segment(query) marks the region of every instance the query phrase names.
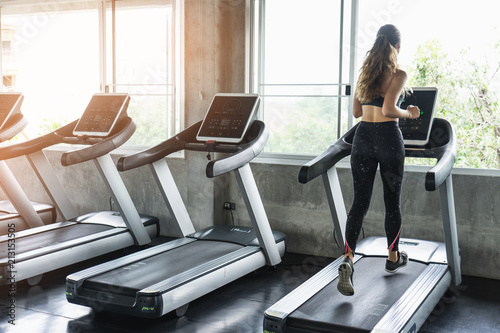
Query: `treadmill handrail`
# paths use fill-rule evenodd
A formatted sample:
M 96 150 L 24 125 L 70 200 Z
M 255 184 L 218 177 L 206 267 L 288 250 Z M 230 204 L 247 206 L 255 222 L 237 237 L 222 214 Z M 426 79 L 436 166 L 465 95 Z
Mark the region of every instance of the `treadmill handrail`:
M 153 163 L 173 153 L 181 150 L 204 151 L 208 152 L 233 153 L 229 156 L 208 162 L 206 171 L 207 177 L 211 178 L 236 169 L 248 163 L 260 153 L 266 144 L 269 134 L 265 124 L 261 121 L 255 120 L 247 131 L 242 142 L 237 144 L 230 143 L 204 142 L 196 140 L 196 136 L 203 121 L 198 122 L 163 142 L 152 147 L 136 153 L 121 157 L 118 162 L 117 165 L 119 171 L 124 171 L 136 168 Z
M 255 120 L 252 125 L 248 130 L 242 143 L 239 144 L 240 151 L 226 157 L 211 161 L 207 164 L 206 173 L 207 177 L 212 178 L 234 170 L 247 164 L 257 156 L 258 156 L 265 146 L 269 137 L 269 131 L 262 121 Z
M 338 162 L 351 154 L 352 144 L 352 139 L 356 130 L 359 125 L 359 122 L 350 129 L 339 139 L 322 153 L 301 167 L 299 174 L 299 183 L 305 184 L 326 172 Z
M 125 171 L 137 168 L 157 161 L 173 153 L 184 149 L 185 142 L 187 137 L 192 137 L 192 132 L 196 134 L 202 122 L 200 121 L 184 130 L 172 137 L 156 145 L 133 154 L 126 155 L 119 158 L 117 165 L 118 171 Z
M 0 156 L 5 160 L 32 154 L 54 145 L 62 143 L 90 145 L 87 147 L 75 149 L 64 153 L 61 158 L 62 165 L 66 166 L 90 160 L 105 155 L 123 144 L 134 134 L 136 127 L 135 122 L 129 116 L 124 116 L 116 126 L 111 135 L 105 137 L 77 136 L 73 135 L 73 131 L 78 121 L 78 119 L 54 131 L 36 138 L 23 142 L 14 144 L 0 148 Z
M 7 122 L 2 128 L 0 132 L 0 142 L 4 142 L 11 139 L 23 131 L 27 127 L 28 123 L 28 119 L 21 113 L 17 113 L 8 118 Z
M 0 155 L 4 161 L 5 160 L 27 155 L 43 150 L 43 149 L 56 144 L 62 143 L 62 137 L 66 136 L 66 135 L 70 136 L 78 120 L 76 120 L 54 131 L 36 138 L 27 141 L 14 144 L 0 148 Z
M 435 158 L 439 161 L 426 173 L 425 187 L 427 191 L 434 191 L 441 186 L 451 173 L 454 164 L 456 160 L 457 150 L 457 141 L 454 128 L 448 120 L 440 118 L 435 118 L 432 125 L 431 136 L 432 140 L 430 140 L 428 144 L 415 150 L 408 146 L 405 152 L 405 156 L 410 157 L 416 157 Z
M 79 142 L 74 142 L 81 144 L 90 144 L 90 146 L 77 149 L 63 153 L 61 160 L 62 166 L 67 166 L 80 163 L 91 160 L 104 155 L 112 151 L 127 142 L 134 133 L 136 129 L 136 125 L 132 118 L 125 116 L 119 122 L 110 135 L 104 138 L 88 137 L 87 136 L 81 137 L 72 136 L 78 139 Z M 73 143 L 65 140 L 64 141 L 68 143 Z
M 436 158 L 437 162 L 426 174 L 425 187 L 427 191 L 434 191 L 443 183 L 450 174 L 456 159 L 457 149 L 457 143 L 454 128 L 448 120 L 440 118 L 435 118 L 432 125 L 431 136 L 429 143 L 423 146 L 405 146 L 405 156 L 410 157 Z M 345 157 L 351 154 L 352 142 L 358 123 L 354 126 L 325 151 L 309 162 L 302 166 L 299 172 L 299 182 L 304 184 L 326 172 L 338 162 Z

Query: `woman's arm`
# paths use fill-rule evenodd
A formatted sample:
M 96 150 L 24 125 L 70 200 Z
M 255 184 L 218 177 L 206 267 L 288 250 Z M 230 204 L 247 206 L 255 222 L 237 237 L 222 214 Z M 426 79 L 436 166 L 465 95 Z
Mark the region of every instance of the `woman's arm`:
M 388 89 L 387 90 L 384 97 L 384 103 L 382 108 L 382 112 L 384 116 L 392 118 L 410 118 L 414 119 L 419 117 L 419 108 L 414 106 L 408 106 L 407 110 L 403 110 L 396 105 L 397 101 L 406 82 L 407 78 L 407 73 L 399 69 L 396 74 L 393 75 Z
M 358 118 L 362 116 L 363 115 L 361 103 L 359 101 L 356 97 L 354 97 L 353 102 L 353 116 L 356 118 Z

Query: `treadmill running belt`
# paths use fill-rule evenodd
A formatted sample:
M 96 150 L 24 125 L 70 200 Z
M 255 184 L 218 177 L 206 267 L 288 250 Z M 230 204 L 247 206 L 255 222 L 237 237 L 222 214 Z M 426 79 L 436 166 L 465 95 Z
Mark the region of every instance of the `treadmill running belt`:
M 88 279 L 84 282 L 84 289 L 88 289 L 100 291 L 112 291 L 117 294 L 135 296 L 136 292 L 145 288 L 174 276 L 194 267 L 242 248 L 243 246 L 232 243 L 213 241 L 206 241 L 199 240 L 156 255 L 146 259 L 134 262 L 128 265 L 111 270 L 107 272 Z
M 410 261 L 407 266 L 392 274 L 385 271 L 385 258 L 377 257 L 362 257 L 354 266 L 353 284 L 355 292 L 354 296 L 342 296 L 337 289 L 338 278 L 333 281 L 322 290 L 310 299 L 289 316 L 287 320 L 287 326 L 306 329 L 312 329 L 319 332 L 343 331 L 348 332 L 370 332 L 378 322 L 389 309 L 403 294 L 422 272 L 426 268 L 426 264 Z
M 61 243 L 111 229 L 113 229 L 113 227 L 97 224 L 71 224 L 62 228 L 53 229 L 49 231 L 17 238 L 15 243 L 17 255 L 49 246 L 55 244 Z M 8 246 L 3 246 L 0 242 L 0 258 L 7 258 L 7 252 Z M 126 231 L 128 229 L 122 228 Z

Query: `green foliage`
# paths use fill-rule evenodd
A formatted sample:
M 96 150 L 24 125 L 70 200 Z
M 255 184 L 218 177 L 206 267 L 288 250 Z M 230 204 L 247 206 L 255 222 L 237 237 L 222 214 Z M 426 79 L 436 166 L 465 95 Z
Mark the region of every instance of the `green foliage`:
M 40 133 L 39 131 L 38 135 L 42 135 L 50 133 L 67 124 L 69 122 L 65 119 L 47 118 L 43 118 L 42 122 L 39 126 Z
M 441 44 L 436 41 L 429 41 L 419 46 L 413 61 L 413 65 L 409 70 L 409 86 L 433 86 L 439 89 L 436 116 L 448 119 L 454 126 L 458 140 L 458 153 L 456 166 L 478 168 L 500 168 L 500 111 L 498 95 L 493 87 L 495 83 L 500 85 L 500 42 L 492 46 L 492 50 L 481 57 L 473 57 L 471 50 L 465 48 L 456 59 L 445 53 Z M 337 108 L 336 99 L 305 97 L 285 106 L 283 100 L 268 104 L 267 110 L 274 118 L 266 117 L 272 133 L 265 151 L 293 154 L 318 154 L 336 140 Z M 426 159 L 407 159 L 410 164 L 433 164 L 436 162 Z M 286 108 L 285 112 L 279 107 Z
M 149 146 L 159 143 L 166 139 L 167 139 L 167 119 L 166 97 L 136 97 L 133 104 L 132 102 L 128 109 L 128 113 L 134 120 L 137 126 L 136 131 L 129 141 L 127 143 L 128 145 Z
M 265 109 L 274 113 L 273 118 L 268 124 L 271 130 L 271 135 L 266 148 L 266 152 L 272 152 L 290 154 L 317 154 L 321 152 L 335 141 L 337 136 L 337 99 L 322 97 L 304 97 L 289 105 L 291 105 L 286 111 L 276 112 L 277 107 L 271 107 Z
M 430 41 L 419 47 L 414 59 L 412 68 L 409 68 L 410 86 L 436 86 L 439 90 L 439 97 L 435 116 L 448 119 L 454 126 L 458 140 L 458 153 L 456 166 L 478 168 L 500 168 L 500 112 L 497 93 L 492 87 L 492 83 L 498 80 L 498 72 L 500 68 L 500 49 L 497 43 L 489 55 L 496 59 L 491 60 L 486 57 L 474 58 L 469 49 L 462 50 L 458 59 L 452 59 L 444 52 L 440 43 L 436 41 Z

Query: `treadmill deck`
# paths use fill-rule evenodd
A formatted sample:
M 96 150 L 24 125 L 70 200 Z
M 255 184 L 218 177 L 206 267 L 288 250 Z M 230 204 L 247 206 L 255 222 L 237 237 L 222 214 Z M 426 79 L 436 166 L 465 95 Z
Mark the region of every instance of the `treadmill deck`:
M 194 266 L 213 260 L 243 247 L 237 244 L 231 243 L 198 240 L 159 254 L 129 264 L 92 277 L 86 280 L 83 285 L 83 288 L 98 291 L 107 291 L 112 290 L 117 293 L 135 297 L 135 293 L 143 289 L 155 284 L 159 281 L 165 280 L 186 271 Z
M 287 326 L 305 329 L 311 329 L 319 332 L 323 331 L 328 332 L 339 330 L 354 332 L 370 332 L 390 308 L 419 276 L 427 266 L 426 264 L 410 261 L 406 267 L 402 268 L 396 273 L 389 273 L 384 270 L 386 258 L 378 257 L 362 257 L 354 266 L 353 284 L 355 292 L 354 296 L 342 296 L 337 289 L 338 278 L 335 279 L 318 293 L 311 298 L 290 315 L 287 320 Z

